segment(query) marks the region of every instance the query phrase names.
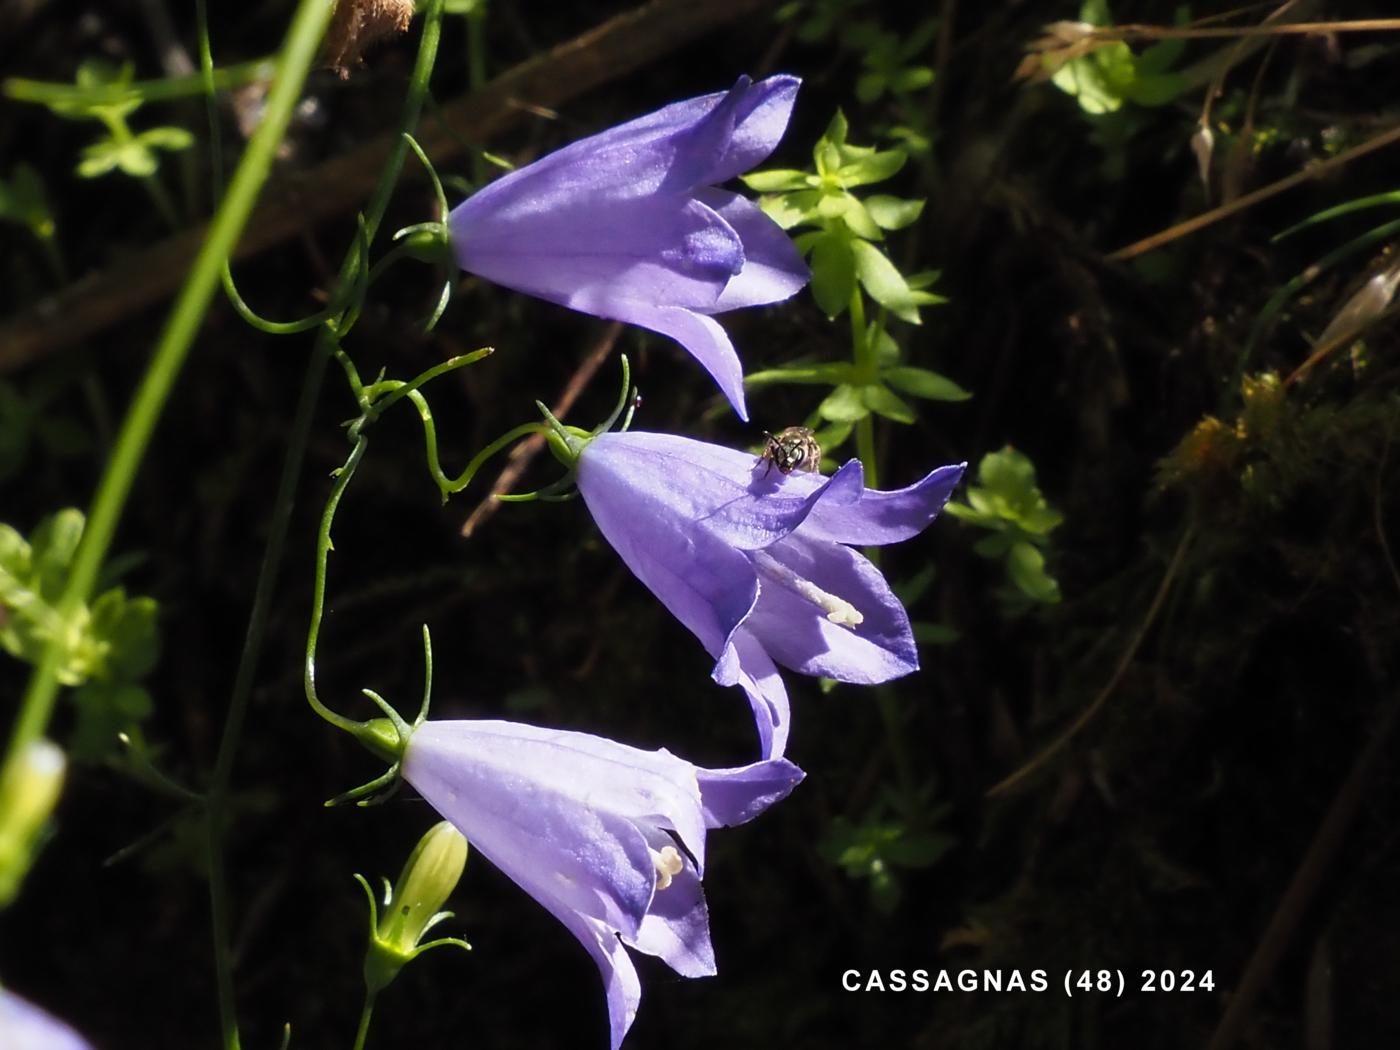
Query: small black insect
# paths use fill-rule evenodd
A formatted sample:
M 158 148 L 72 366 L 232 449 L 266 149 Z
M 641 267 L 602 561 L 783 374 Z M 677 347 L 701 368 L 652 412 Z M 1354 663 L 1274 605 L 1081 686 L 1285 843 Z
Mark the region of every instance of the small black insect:
M 790 426 L 775 434 L 765 432 L 766 443 L 759 459 L 767 461 L 764 476 L 776 465 L 780 472 L 785 475 L 799 469 L 811 472 L 819 470 L 822 451 L 812 430 L 801 426 Z

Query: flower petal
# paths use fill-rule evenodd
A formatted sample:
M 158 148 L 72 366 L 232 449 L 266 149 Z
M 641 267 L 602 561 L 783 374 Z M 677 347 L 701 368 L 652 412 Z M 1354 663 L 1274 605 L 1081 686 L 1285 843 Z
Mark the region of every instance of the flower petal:
M 935 519 L 951 495 L 966 469 L 966 463 L 937 468 L 915 484 L 898 490 L 886 491 L 866 489 L 858 502 L 842 504 L 825 502 L 815 507 L 803 525 L 802 536 L 816 540 L 827 540 L 840 543 L 876 546 L 903 541 L 920 533 Z
M 636 575 L 668 609 L 701 640 L 707 651 L 718 656 L 735 627 L 745 618 L 757 597 L 757 578 L 747 558 L 718 538 L 690 524 L 626 466 L 631 463 L 591 451 L 611 435 L 602 435 L 591 444 L 579 461 L 577 484 L 600 531 Z
M 762 759 L 779 759 L 784 754 L 789 733 L 790 707 L 784 683 L 774 663 L 757 639 L 741 626 L 734 632 L 714 668 L 711 678 L 721 685 L 741 685 L 750 702 L 760 740 L 760 755 Z
M 744 268 L 745 256 L 742 239 L 725 218 L 699 200 L 667 195 L 622 202 L 576 198 L 553 202 L 533 198 L 504 202 L 489 211 L 471 207 L 474 197 L 454 211 L 449 219 L 456 262 L 465 270 L 504 286 L 598 316 L 611 317 L 609 303 L 628 299 L 711 310 L 727 284 Z
M 596 199 L 635 199 L 655 193 L 685 194 L 700 186 L 726 181 L 770 155 L 785 130 L 800 81 L 790 76 L 773 76 L 753 85 L 745 76 L 731 89 L 673 103 L 649 114 L 576 141 L 488 184 L 469 198 L 482 213 L 523 199 L 555 203 L 587 196 Z
M 595 312 L 598 316 L 633 324 L 668 336 L 680 343 L 710 374 L 741 420 L 748 421 L 744 390 L 742 364 L 726 332 L 713 318 L 689 309 L 635 299 L 610 298 L 606 305 L 606 313 L 601 303 Z
M 735 230 L 743 245 L 744 263 L 742 270 L 729 280 L 717 302 L 704 310 L 708 313 L 718 313 L 740 308 L 783 301 L 796 294 L 810 279 L 810 271 L 788 234 L 756 205 L 738 194 L 716 189 L 704 189 L 696 194 L 696 198 L 711 208 Z
M 669 886 L 657 891 L 651 908 L 643 920 L 638 936 L 627 941 L 632 946 L 648 954 L 659 957 L 681 976 L 693 978 L 714 975 L 716 969 L 708 922 L 708 914 L 699 877 L 695 870 L 688 865 L 673 877 Z
M 537 900 L 552 898 L 613 928 L 634 936 L 649 905 L 655 883 L 654 863 L 646 839 L 629 818 L 589 804 L 577 783 L 564 787 L 548 782 L 552 764 L 566 756 L 558 749 L 540 749 L 536 742 L 489 730 L 490 723 L 444 721 L 426 723 L 415 731 L 403 756 L 403 777 L 480 852 Z
M 580 915 L 557 900 L 541 898 L 540 902 L 580 941 L 598 965 L 605 989 L 608 1006 L 611 1039 L 610 1050 L 618 1050 L 633 1022 L 641 1000 L 641 984 L 634 965 L 619 937 L 596 920 Z
M 751 454 L 673 435 L 633 431 L 600 435 L 584 449 L 579 466 L 579 486 L 591 510 L 595 503 L 589 492 L 590 475 L 609 474 L 617 494 L 643 492 L 663 506 L 674 526 L 691 531 L 698 525 L 741 550 L 765 547 L 799 528 L 818 503 L 851 503 L 862 498 L 862 474 L 858 461 L 851 461 L 830 478 L 808 475 L 814 481 L 800 485 Z
M 704 116 L 677 138 L 676 160 L 664 184 L 670 190 L 691 190 L 724 182 L 752 168 L 770 155 L 786 130 L 800 83 L 799 78 L 777 74 L 755 84 L 742 75 L 731 90 Z
M 786 759 L 760 761 L 743 767 L 721 769 L 696 768 L 706 826 L 712 828 L 727 827 L 745 823 L 788 795 L 806 776 L 801 769 Z
M 0 1046 L 8 1050 L 90 1050 L 89 1045 L 68 1026 L 27 1001 L 8 991 L 0 989 Z
M 760 599 L 743 627 L 757 638 L 772 660 L 801 673 L 863 684 L 881 683 L 918 670 L 918 655 L 907 613 L 878 568 L 858 552 L 839 544 L 813 540 L 801 532 L 765 549 L 763 554 L 772 557 L 796 575 L 852 605 L 864 619 L 853 628 L 831 622 L 820 607 L 766 574 L 760 576 Z

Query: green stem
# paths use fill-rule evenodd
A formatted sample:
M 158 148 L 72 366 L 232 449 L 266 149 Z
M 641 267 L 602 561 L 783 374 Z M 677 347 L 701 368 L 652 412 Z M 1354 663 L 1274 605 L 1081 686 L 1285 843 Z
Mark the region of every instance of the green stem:
M 12 100 L 48 105 L 65 103 L 90 107 L 118 104 L 134 100 L 148 102 L 197 96 L 205 92 L 208 83 L 218 90 L 227 90 L 258 81 L 265 81 L 280 75 L 279 60 L 265 58 L 212 70 L 211 74 L 200 73 L 121 85 L 79 87 L 73 84 L 47 82 L 21 78 L 9 78 L 3 81 L 3 94 Z
M 207 853 L 210 872 L 211 913 L 221 1008 L 225 1013 L 225 1050 L 238 1050 L 237 1028 L 232 1012 L 232 987 L 228 947 L 230 941 L 223 851 L 229 783 L 255 674 L 260 658 L 289 526 L 295 494 L 325 369 L 337 345 L 336 334 L 328 326 L 320 330 L 305 372 L 270 520 L 268 541 L 260 569 L 243 648 L 231 696 L 215 772 L 209 788 Z M 364 247 L 379 224 L 402 167 L 406 148 L 401 145 L 391 153 L 367 208 L 359 236 L 343 262 L 332 297 L 333 306 L 342 310 L 358 286 Z M 418 54 L 401 117 L 401 130 L 411 130 L 417 122 L 436 55 L 441 17 L 442 0 L 429 0 Z M 298 19 L 308 4 L 321 15 L 320 32 L 332 7 L 321 0 L 303 0 Z
M 362 429 L 367 419 L 363 416 L 350 427 L 356 441 L 344 465 L 338 470 L 335 482 L 323 510 L 316 546 L 313 594 L 304 659 L 304 690 L 306 699 L 315 712 L 332 725 L 352 733 L 359 727 L 359 723 L 340 715 L 326 707 L 317 695 L 315 681 L 316 670 L 315 663 L 320 629 L 324 613 L 324 600 L 329 552 L 333 547 L 331 532 L 336 510 L 363 457 L 368 441 Z
M 126 417 L 92 503 L 84 534 L 57 608 L 62 623 L 71 624 L 91 594 L 136 473 L 172 387 L 210 303 L 223 262 L 231 252 L 251 212 L 316 52 L 328 15 L 328 6 L 319 0 L 302 0 L 278 63 L 278 72 L 263 119 L 253 136 L 176 301 Z M 61 635 L 50 640 L 21 703 L 7 751 L 9 763 L 46 730 L 59 686 L 57 674 L 64 656 L 66 638 Z
M 853 291 L 849 308 L 855 374 L 853 378 L 857 385 L 873 382 L 876 378 L 876 365 L 874 359 L 874 349 L 869 338 L 864 301 L 858 286 Z M 873 414 L 867 414 L 856 422 L 856 449 L 865 471 L 865 484 L 872 489 L 878 487 L 878 470 L 876 455 Z M 875 555 L 872 560 L 879 561 Z
M 367 1036 L 371 1021 L 377 993 L 367 991 L 358 1027 L 353 1050 L 364 1050 Z

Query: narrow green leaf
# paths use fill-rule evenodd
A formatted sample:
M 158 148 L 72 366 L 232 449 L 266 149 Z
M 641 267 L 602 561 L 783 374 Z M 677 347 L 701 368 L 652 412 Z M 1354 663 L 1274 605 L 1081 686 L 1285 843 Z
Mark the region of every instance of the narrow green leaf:
M 882 374 L 883 379 L 898 390 L 913 396 L 935 401 L 966 401 L 972 396 L 969 392 L 945 376 L 926 369 L 914 367 L 898 367 L 885 370 Z
M 864 200 L 865 207 L 873 221 L 886 230 L 897 230 L 905 227 L 917 220 L 925 205 L 924 200 L 903 199 L 888 195 L 872 195 Z
M 864 403 L 871 411 L 897 422 L 911 424 L 917 420 L 917 416 L 910 405 L 895 394 L 886 386 L 879 382 L 868 384 L 861 388 L 861 396 Z
M 856 240 L 850 245 L 855 264 L 855 272 L 861 284 L 874 300 L 908 323 L 919 324 L 920 320 L 917 310 L 912 303 L 913 293 L 898 270 L 878 248 L 868 242 Z
M 866 243 L 835 233 L 824 233 L 814 241 L 811 257 L 812 280 L 811 285 L 812 293 L 819 307 L 831 318 L 837 317 L 847 309 L 855 289 L 856 269 L 853 246 Z
M 851 385 L 843 384 L 831 392 L 818 407 L 818 411 L 823 418 L 835 423 L 854 423 L 869 416 L 870 412 L 862 399 L 859 389 Z
M 750 173 L 739 177 L 745 185 L 756 192 L 769 193 L 810 188 L 809 173 L 793 169 L 772 169 Z

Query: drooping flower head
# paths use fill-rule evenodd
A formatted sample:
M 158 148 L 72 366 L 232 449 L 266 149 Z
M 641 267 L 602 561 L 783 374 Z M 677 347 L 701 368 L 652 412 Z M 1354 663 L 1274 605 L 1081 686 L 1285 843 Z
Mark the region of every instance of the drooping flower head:
M 633 1020 L 641 997 L 639 978 L 624 945 L 659 957 L 684 977 L 713 975 L 715 966 L 702 887 L 707 829 L 743 823 L 786 796 L 804 775 L 786 760 L 763 761 L 743 768 L 712 770 L 697 767 L 663 750 L 644 751 L 595 736 L 500 721 L 428 721 L 413 730 L 402 756 L 402 776 L 441 814 L 461 831 L 473 846 L 558 918 L 588 950 L 601 971 L 607 994 L 612 1050 L 617 1050 Z
M 699 640 L 717 661 L 712 675 L 719 684 L 743 686 L 754 710 L 764 758 L 782 756 L 788 735 L 788 699 L 777 665 L 805 674 L 864 684 L 885 682 L 918 669 L 918 655 L 907 613 L 878 568 L 850 545 L 879 546 L 914 537 L 935 519 L 961 477 L 966 464 L 943 466 L 907 488 L 889 492 L 866 489 L 861 462 L 851 459 L 832 476 L 773 470 L 771 462 L 738 450 L 673 435 L 632 431 L 602 433 L 582 447 L 577 459 L 577 487 L 601 531 L 632 571 Z
M 741 363 L 726 333 L 712 316 L 736 308 L 780 301 L 793 295 L 808 281 L 809 271 L 785 233 L 749 200 L 715 186 L 753 167 L 773 151 L 786 128 L 800 81 L 791 76 L 772 76 L 755 84 L 743 76 L 730 91 L 689 99 L 569 145 L 495 181 L 452 210 L 447 220 L 455 258 L 463 269 L 500 284 L 595 316 L 628 322 L 675 338 L 708 370 L 740 416 L 746 418 Z
M 0 989 L 0 1046 L 7 1050 L 91 1050 L 90 1045 L 65 1024 L 13 993 Z

